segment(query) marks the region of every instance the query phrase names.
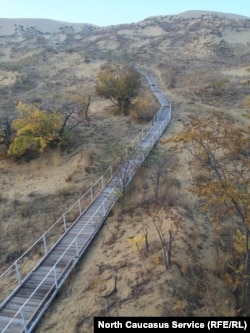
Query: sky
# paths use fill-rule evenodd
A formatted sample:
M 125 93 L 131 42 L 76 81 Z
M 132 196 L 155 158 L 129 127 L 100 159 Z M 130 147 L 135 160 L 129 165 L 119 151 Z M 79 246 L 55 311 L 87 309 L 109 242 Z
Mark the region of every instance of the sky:
M 51 19 L 65 22 L 76 23 L 88 23 L 100 26 L 114 25 L 128 23 L 136 23 L 152 16 L 167 15 L 175 15 L 190 10 L 204 10 L 221 12 L 241 15 L 250 17 L 250 0 L 0 0 L 0 18 L 40 18 Z

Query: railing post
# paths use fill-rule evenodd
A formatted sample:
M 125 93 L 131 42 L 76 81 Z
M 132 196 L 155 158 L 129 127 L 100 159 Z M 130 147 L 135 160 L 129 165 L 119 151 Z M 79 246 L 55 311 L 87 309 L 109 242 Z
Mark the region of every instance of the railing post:
M 103 174 L 101 177 L 102 189 L 104 188 L 104 179 Z
M 62 217 L 63 217 L 63 221 L 65 232 L 67 229 L 66 222 L 66 218 L 64 213 Z
M 17 278 L 19 285 L 21 285 L 21 281 L 22 283 L 21 278 L 21 277 L 18 265 L 18 263 L 16 260 L 15 265 L 15 266 Z
M 92 215 L 91 219 L 92 233 L 93 235 L 94 231 L 94 224 L 93 217 Z
M 79 199 L 78 201 L 79 209 L 79 215 L 83 214 L 82 213 L 81 207 L 81 203 Z
M 48 251 L 47 250 L 46 237 L 44 233 L 43 237 L 44 251 L 45 256 L 46 255 Z
M 90 189 L 91 201 L 92 203 L 93 201 L 93 193 L 92 186 Z
M 103 215 L 104 217 L 106 212 L 104 202 L 104 200 L 102 205 L 103 209 Z
M 110 178 L 112 178 L 112 164 L 110 167 Z
M 78 258 L 79 255 L 78 243 L 77 239 L 78 241 L 78 237 L 76 237 L 75 242 L 76 248 L 76 252 Z
M 56 288 L 57 290 L 58 288 L 57 275 L 56 270 L 56 266 L 54 266 L 53 272 L 54 270 L 54 275 Z
M 25 317 L 23 307 L 21 307 L 21 311 L 20 309 L 23 324 L 24 330 L 25 333 L 27 332 L 27 326 Z

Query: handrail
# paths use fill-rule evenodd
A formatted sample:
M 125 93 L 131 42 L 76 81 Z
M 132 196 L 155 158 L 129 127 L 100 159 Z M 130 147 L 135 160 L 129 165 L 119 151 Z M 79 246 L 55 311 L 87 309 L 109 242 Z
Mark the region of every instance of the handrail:
M 32 248 L 40 242 L 38 241 L 42 241 L 47 234 L 62 220 L 60 219 L 64 220 L 64 216 L 69 212 L 70 212 L 73 207 L 88 194 L 91 194 L 92 192 L 91 190 L 104 178 L 103 174 L 92 186 L 90 186 L 88 190 L 75 202 L 71 206 L 71 207 L 66 210 L 49 229 L 40 236 L 42 237 L 39 238 L 19 257 L 0 275 L 0 279 L 4 277 L 12 268 L 15 268 L 15 266 Z M 148 127 L 146 134 L 144 133 L 145 129 L 142 129 L 140 133 L 137 135 L 135 139 L 131 140 L 131 147 L 132 149 L 136 149 L 136 148 L 145 137 L 149 131 L 152 127 L 152 125 L 149 129 Z M 157 116 L 159 112 L 154 116 L 154 117 L 152 121 L 153 125 L 157 120 Z M 91 204 L 99 193 L 101 192 L 99 190 L 98 192 L 95 196 L 95 197 L 91 197 L 91 201 L 90 204 Z M 112 167 L 112 165 L 111 165 L 105 170 L 104 174 L 108 172 Z M 109 179 L 105 182 L 105 186 L 107 184 L 110 179 L 111 179 L 112 175 L 111 175 Z M 76 219 L 80 216 L 80 215 L 72 222 L 73 224 Z M 136 142 L 135 146 L 134 142 Z
M 4 273 L 0 275 L 0 279 L 9 273 L 11 269 L 15 269 L 17 277 L 18 285 L 0 305 L 0 310 L 13 294 L 31 275 L 46 257 L 57 245 L 66 234 L 75 224 L 84 213 L 92 204 L 108 183 L 117 176 L 119 181 L 119 172 L 128 171 L 128 178 L 125 185 L 132 179 L 136 171 L 136 167 L 144 161 L 153 146 L 158 140 L 169 122 L 171 117 L 171 101 L 163 95 L 158 89 L 151 75 L 145 71 L 140 70 L 137 66 L 138 71 L 145 75 L 152 90 L 160 104 L 160 109 L 153 118 L 150 126 L 142 130 L 125 150 L 125 159 L 126 163 L 121 159 L 120 164 L 113 169 L 113 165 L 109 166 L 101 177 L 69 208 L 64 213 L 47 231 L 24 252 Z M 56 261 L 42 280 L 20 308 L 5 327 L 3 333 L 17 317 L 21 313 L 21 319 L 23 324 L 24 332 L 28 332 L 27 327 L 30 323 L 31 319 L 27 322 L 24 312 L 24 308 L 49 276 L 54 273 L 54 281 L 48 292 L 42 302 L 44 302 L 55 286 L 55 293 L 66 278 L 69 270 L 77 261 L 79 256 L 89 243 L 100 227 L 105 217 L 113 206 L 120 195 L 117 187 L 113 187 L 110 192 L 106 195 L 98 207 L 84 225 L 64 251 Z M 32 270 L 22 279 L 18 269 L 18 262 L 26 256 L 40 241 L 43 244 L 45 253 Z M 53 244 L 49 250 L 47 248 L 46 237 L 49 233 L 62 219 L 64 231 L 58 239 Z M 58 282 L 62 277 L 62 272 L 57 276 L 56 271 L 57 265 L 64 257 L 68 250 L 73 248 L 76 252 L 75 258 L 67 258 L 69 261 L 63 271 L 64 275 L 63 281 Z M 77 240 L 86 227 L 92 225 L 92 231 L 84 244 L 79 247 Z M 72 221 L 70 221 L 70 226 L 67 226 L 66 215 L 78 207 L 78 216 Z M 82 208 L 81 202 L 88 194 L 90 201 L 86 207 Z M 149 143 L 140 150 L 137 149 L 144 140 Z M 44 303 L 39 303 L 37 307 L 39 309 L 42 304 L 44 309 Z M 98 217 L 94 226 L 94 218 Z M 129 169 L 125 170 L 127 162 Z M 95 187 L 99 186 L 96 194 Z M 164 108 L 167 114 L 163 114 Z M 108 172 L 108 178 L 104 177 Z M 104 206 L 108 200 L 108 206 Z M 134 159 L 132 157 L 135 152 Z
M 91 194 L 92 193 L 91 189 L 92 189 L 103 179 L 103 175 L 91 186 L 90 186 L 88 190 L 76 201 L 71 206 L 71 207 L 66 210 L 57 220 L 47 231 L 43 233 L 41 237 L 39 238 L 19 257 L 0 275 L 0 279 L 12 268 L 14 268 L 15 264 L 23 258 L 35 245 L 39 243 L 39 241 L 43 240 L 44 236 L 48 234 L 60 221 L 63 217 L 66 214 L 71 211 L 72 208 L 81 200 L 90 193 Z M 101 190 L 97 192 L 95 196 L 91 196 L 91 200 L 90 204 L 92 203 L 101 191 L 102 189 Z M 109 171 L 111 166 L 109 166 L 104 173 L 108 172 Z M 90 206 L 88 205 L 82 213 L 81 211 L 81 214 Z M 109 181 L 111 177 L 106 181 L 105 185 L 108 181 Z M 80 215 L 73 221 L 74 222 Z
M 58 263 L 63 259 L 68 250 L 72 248 L 76 249 L 76 255 L 78 251 L 77 247 L 73 246 L 76 241 L 78 237 L 89 224 L 95 215 L 100 211 L 101 207 L 103 207 L 105 202 L 105 200 L 113 195 L 113 191 L 104 200 L 92 216 L 80 230 L 74 238 L 54 264 L 42 280 L 37 286 L 34 290 L 29 297 L 19 309 L 9 322 L 2 332 L 3 333 L 6 331 L 6 330 L 11 324 L 17 316 L 20 313 L 24 312 L 24 308 L 42 285 L 50 275 L 50 274 L 54 272 L 56 268 Z M 58 279 L 57 280 L 57 276 L 55 273 L 55 284 L 53 284 L 47 294 L 54 288 Z M 99 215 L 101 217 L 100 220 L 102 220 L 103 216 Z M 91 235 L 95 234 L 93 230 Z M 104 215 L 105 216 L 106 215 L 106 211 L 105 210 Z M 73 258 L 69 259 L 69 262 L 73 260 L 71 259 Z M 24 329 L 26 326 L 24 322 L 24 324 Z M 108 208 L 107 211 L 109 210 Z M 82 250 L 81 248 L 80 251 Z

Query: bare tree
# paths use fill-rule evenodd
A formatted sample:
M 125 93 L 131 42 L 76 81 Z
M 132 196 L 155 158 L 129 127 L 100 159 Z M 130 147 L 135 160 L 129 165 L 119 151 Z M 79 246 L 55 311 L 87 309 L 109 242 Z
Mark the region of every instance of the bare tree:
M 13 133 L 12 132 L 11 122 L 7 115 L 2 121 L 2 124 L 0 126 L 0 143 L 2 143 L 7 146 L 9 146 L 10 142 L 11 142 L 11 138 Z
M 76 95 L 69 100 L 70 101 L 62 102 L 49 101 L 44 105 L 40 107 L 48 113 L 56 112 L 61 114 L 63 120 L 62 125 L 59 132 L 62 137 L 66 130 L 71 131 L 81 123 L 82 123 L 84 118 L 89 125 L 90 120 L 89 115 L 89 110 L 91 99 L 91 95 L 86 98 Z
M 165 266 L 167 270 L 171 267 L 172 263 L 172 251 L 174 242 L 179 229 L 180 223 L 180 219 L 176 214 L 173 219 L 173 224 L 169 230 L 168 231 L 168 237 L 163 225 L 163 216 L 155 215 L 152 220 L 158 234 L 159 238 L 161 242 L 163 253 Z
M 155 196 L 156 201 L 160 200 L 159 199 L 160 194 L 161 184 L 164 184 L 165 176 L 166 178 L 167 171 L 170 167 L 170 163 L 172 159 L 172 155 L 160 150 L 155 149 L 150 155 L 149 160 L 148 158 L 149 170 L 149 176 Z

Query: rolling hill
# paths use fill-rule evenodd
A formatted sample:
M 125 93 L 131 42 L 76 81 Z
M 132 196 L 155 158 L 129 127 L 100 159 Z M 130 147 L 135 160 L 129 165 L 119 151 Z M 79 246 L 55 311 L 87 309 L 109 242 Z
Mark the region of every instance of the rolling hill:
M 247 129 L 249 125 L 247 100 L 249 93 L 250 18 L 226 13 L 191 11 L 177 15 L 150 17 L 137 23 L 103 27 L 41 19 L 0 19 L 0 122 L 7 117 L 14 119 L 16 115 L 15 104 L 20 100 L 41 105 L 65 102 L 75 94 L 91 96 L 90 123 L 81 125 L 77 130 L 69 148 L 65 151 L 49 151 L 35 160 L 15 162 L 8 159 L 1 160 L 0 182 L 2 190 L 0 198 L 1 224 L 0 247 L 0 264 L 4 269 L 45 231 L 97 178 L 104 168 L 113 162 L 120 152 L 146 125 L 114 114 L 112 104 L 96 95 L 95 88 L 97 74 L 103 64 L 131 65 L 137 64 L 149 71 L 163 91 L 173 101 L 173 113 L 171 123 L 156 149 L 169 157 L 160 188 L 161 204 L 155 202 L 155 164 L 149 161 L 136 177 L 125 200 L 117 205 L 79 266 L 47 312 L 37 329 L 37 333 L 47 332 L 88 333 L 93 332 L 93 316 L 189 316 L 236 316 L 238 310 L 237 297 L 222 277 L 222 271 L 229 256 L 220 250 L 216 253 L 215 240 L 216 236 L 210 222 L 210 215 L 201 211 L 199 200 L 189 191 L 193 184 L 193 173 L 205 176 L 187 153 L 178 154 L 164 141 L 180 131 L 191 115 L 203 118 L 210 111 L 217 111 L 243 129 Z M 165 268 L 160 240 L 153 222 L 161 220 L 167 233 L 178 216 L 182 222 L 173 252 L 173 266 L 169 271 Z M 145 225 L 149 234 L 149 250 L 147 254 L 130 241 L 142 234 Z M 108 297 L 114 286 L 115 278 L 117 282 L 117 292 Z M 151 95 L 144 81 L 144 96 Z

